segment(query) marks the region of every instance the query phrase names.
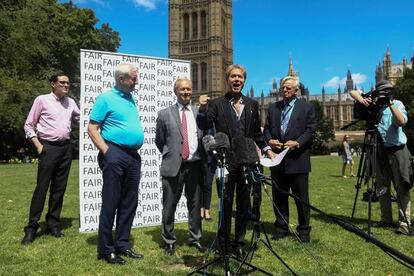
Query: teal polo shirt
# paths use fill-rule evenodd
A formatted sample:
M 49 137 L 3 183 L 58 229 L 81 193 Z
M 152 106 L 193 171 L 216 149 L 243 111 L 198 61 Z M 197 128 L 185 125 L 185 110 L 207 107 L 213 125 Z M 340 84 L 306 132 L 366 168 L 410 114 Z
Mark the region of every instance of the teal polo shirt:
M 99 124 L 102 138 L 105 140 L 121 146 L 136 149 L 141 147 L 144 139 L 144 135 L 137 108 L 134 99 L 130 93 L 124 93 L 118 90 L 114 87 L 109 91 L 105 92 L 97 97 L 90 116 L 90 121 L 92 121 Z

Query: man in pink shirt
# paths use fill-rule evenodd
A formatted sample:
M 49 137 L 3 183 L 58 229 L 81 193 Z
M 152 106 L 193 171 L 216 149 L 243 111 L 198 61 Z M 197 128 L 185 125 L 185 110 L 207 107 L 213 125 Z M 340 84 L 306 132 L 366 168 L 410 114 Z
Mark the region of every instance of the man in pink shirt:
M 37 184 L 33 194 L 31 203 L 28 223 L 24 229 L 25 235 L 21 242 L 24 246 L 34 241 L 34 239 L 39 226 L 38 222 L 41 216 L 43 210 L 47 192 L 50 185 L 50 191 L 48 211 L 46 218 L 47 229 L 50 234 L 58 238 L 65 236 L 60 230 L 60 214 L 62 209 L 63 197 L 65 192 L 72 159 L 72 149 L 70 143 L 70 139 L 71 125 L 72 121 L 79 121 L 79 117 L 80 111 L 74 100 L 67 96 L 69 88 L 69 79 L 64 73 L 58 73 L 50 77 L 50 82 L 52 89 L 52 93 L 38 96 L 35 100 L 25 123 L 24 128 L 26 134 L 26 138 L 32 142 L 36 148 L 39 156 L 37 179 Z

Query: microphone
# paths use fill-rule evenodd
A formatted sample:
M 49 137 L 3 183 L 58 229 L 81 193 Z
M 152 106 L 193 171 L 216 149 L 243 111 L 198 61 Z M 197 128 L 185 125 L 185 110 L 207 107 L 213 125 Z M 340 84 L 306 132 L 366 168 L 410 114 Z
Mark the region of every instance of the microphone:
M 246 149 L 247 149 L 246 153 L 246 157 L 248 164 L 254 164 L 259 163 L 260 159 L 257 150 L 256 143 L 251 138 L 247 138 L 246 141 Z
M 237 164 L 247 164 L 246 154 L 247 150 L 247 145 L 245 141 L 246 138 L 244 137 L 234 137 L 232 140 L 232 151 L 234 159 L 235 160 Z
M 219 149 L 224 150 L 222 149 L 229 150 L 230 148 L 230 144 L 228 136 L 225 133 L 219 132 L 217 133 L 216 133 L 214 137 L 215 143 L 215 149 Z
M 235 137 L 232 141 L 233 148 L 233 155 L 237 163 L 237 164 L 246 165 L 253 165 L 259 162 L 259 157 L 256 149 L 256 145 L 252 138 L 239 137 Z
M 208 152 L 212 151 L 216 143 L 216 142 L 213 136 L 209 134 L 207 135 L 205 135 L 202 139 L 203 146 L 206 152 Z

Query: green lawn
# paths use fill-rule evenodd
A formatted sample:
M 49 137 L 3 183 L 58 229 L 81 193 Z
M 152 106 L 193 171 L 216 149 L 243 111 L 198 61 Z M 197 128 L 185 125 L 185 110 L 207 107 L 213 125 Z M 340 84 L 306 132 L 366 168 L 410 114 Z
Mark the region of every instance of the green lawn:
M 166 274 L 185 275 L 201 264 L 204 255 L 185 245 L 187 224 L 177 224 L 176 229 L 178 241 L 175 257 L 165 257 L 161 246 L 160 227 L 137 228 L 132 230 L 132 241 L 135 249 L 144 254 L 144 259 L 138 261 L 127 259 L 127 264 L 123 266 L 112 266 L 96 259 L 97 233 L 79 234 L 78 163 L 74 161 L 62 212 L 64 238 L 58 239 L 40 232 L 40 236 L 30 246 L 22 246 L 20 242 L 23 236 L 23 228 L 26 223 L 31 196 L 35 185 L 36 164 L 24 164 L 0 165 L 0 200 L 1 204 L 0 215 L 0 275 L 131 275 L 162 275 Z M 394 260 L 377 247 L 312 211 L 311 223 L 313 227 L 311 243 L 305 245 L 299 244 L 293 236 L 280 241 L 271 241 L 272 246 L 278 255 L 299 275 L 410 275 L 414 273 Z M 340 157 L 326 156 L 312 158 L 313 171 L 310 176 L 311 204 L 330 214 L 345 218 L 350 217 L 354 200 L 356 178 L 340 178 L 341 161 Z M 374 229 L 377 238 L 409 256 L 414 257 L 414 237 L 398 236 L 390 229 Z M 263 246 L 259 246 L 252 261 L 253 264 L 276 275 L 290 274 L 282 263 Z M 217 197 L 214 191 L 212 206 L 213 222 L 203 222 L 203 242 L 208 244 L 213 240 L 217 226 Z M 262 205 L 262 221 L 268 233 L 273 232 L 272 225 L 274 219 L 270 199 L 264 193 Z M 367 223 L 367 203 L 361 201 L 361 196 L 357 202 L 356 214 L 354 222 L 361 228 L 366 229 Z M 291 224 L 294 229 L 297 223 L 295 206 L 291 201 Z M 373 203 L 373 220 L 379 220 L 379 203 Z M 217 266 L 213 272 L 222 275 L 221 266 Z M 251 229 L 245 237 L 250 241 Z M 394 219 L 398 215 L 394 204 Z M 360 195 L 367 189 L 363 185 Z M 45 228 L 43 215 L 41 226 Z

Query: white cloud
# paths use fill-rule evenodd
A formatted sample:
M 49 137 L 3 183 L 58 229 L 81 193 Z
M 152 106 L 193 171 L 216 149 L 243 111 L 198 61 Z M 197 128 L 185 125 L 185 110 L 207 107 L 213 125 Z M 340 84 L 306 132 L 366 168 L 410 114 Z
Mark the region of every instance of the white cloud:
M 339 83 L 342 89 L 343 88 L 346 86 L 346 77 L 341 78 L 338 76 L 334 76 L 329 80 L 324 83 L 324 86 L 328 88 L 338 88 Z M 356 74 L 351 74 L 352 79 L 354 83 L 355 86 L 356 84 L 359 88 L 361 83 L 362 84 L 367 80 L 367 76 L 363 74 L 359 73 L 354 73 Z
M 363 83 L 367 80 L 367 76 L 363 74 L 359 73 L 356 73 L 351 75 L 354 82 L 354 84 L 356 84 L 358 86 Z
M 146 9 L 147 11 L 151 11 L 156 9 L 158 4 L 164 1 L 165 2 L 164 0 L 133 0 L 134 4 L 138 7 L 142 7 Z
M 337 76 L 332 77 L 330 80 L 329 80 L 323 84 L 326 87 L 333 87 L 337 88 L 340 81 L 340 78 Z

